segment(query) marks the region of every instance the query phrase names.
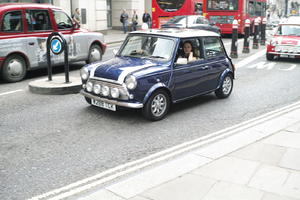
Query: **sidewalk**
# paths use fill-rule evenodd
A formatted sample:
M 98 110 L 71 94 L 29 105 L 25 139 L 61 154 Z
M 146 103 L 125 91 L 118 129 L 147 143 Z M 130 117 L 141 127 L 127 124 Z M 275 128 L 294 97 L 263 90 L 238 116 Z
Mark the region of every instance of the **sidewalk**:
M 198 141 L 203 143 L 200 147 L 188 153 L 178 156 L 159 165 L 142 170 L 130 176 L 105 187 L 94 191 L 78 198 L 80 200 L 295 200 L 300 199 L 300 101 L 293 104 L 248 121 L 232 128 L 213 134 L 215 136 L 203 141 Z
M 107 34 L 104 35 L 104 42 L 108 44 L 119 43 L 123 42 L 125 39 L 127 35 L 128 34 L 124 34 L 123 31 L 119 30 L 109 30 L 108 29 Z

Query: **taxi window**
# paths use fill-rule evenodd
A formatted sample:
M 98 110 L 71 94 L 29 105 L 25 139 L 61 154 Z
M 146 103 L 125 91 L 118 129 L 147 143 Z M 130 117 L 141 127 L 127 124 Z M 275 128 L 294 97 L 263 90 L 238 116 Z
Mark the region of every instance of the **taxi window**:
M 21 11 L 11 11 L 13 12 L 9 12 L 4 15 L 3 21 L 1 29 L 4 32 L 22 32 L 23 30 L 22 18 L 22 14 Z
M 205 37 L 204 39 L 203 37 L 204 44 L 204 48 L 206 57 L 208 58 L 217 56 L 225 54 L 222 46 L 218 37 Z
M 43 31 L 52 30 L 52 29 L 48 12 L 47 10 L 27 10 L 26 13 L 26 21 L 28 29 L 28 31 Z
M 73 27 L 72 21 L 69 16 L 65 13 L 61 11 L 54 11 L 54 15 L 55 19 L 58 29 L 62 30 L 63 29 L 69 29 Z

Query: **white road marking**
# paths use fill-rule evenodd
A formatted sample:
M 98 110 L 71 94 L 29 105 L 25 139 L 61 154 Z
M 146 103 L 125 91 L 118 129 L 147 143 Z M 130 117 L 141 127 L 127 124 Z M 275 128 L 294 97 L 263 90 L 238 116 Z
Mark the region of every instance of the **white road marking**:
M 266 62 L 263 61 L 259 62 L 259 63 L 248 66 L 247 68 L 252 69 L 254 68 L 259 69 L 265 69 L 270 70 L 277 64 L 274 62 Z
M 254 54 L 249 57 L 246 58 L 236 64 L 235 65 L 236 68 L 241 68 L 247 65 L 258 58 L 262 56 L 266 53 L 266 50 L 264 49 Z
M 63 187 L 51 191 L 32 198 L 29 200 L 39 200 L 43 199 L 54 200 L 59 200 L 79 193 L 85 191 L 122 176 L 150 166 L 155 163 L 167 160 L 184 153 L 198 148 L 204 145 L 206 145 L 227 137 L 249 128 L 267 121 L 276 117 L 282 116 L 282 115 L 294 110 L 300 108 L 300 101 L 267 113 L 249 120 L 213 133 L 188 142 L 186 142 L 138 160 L 127 163 L 108 170 L 91 177 L 84 179 Z
M 281 68 L 281 67 L 278 69 L 285 71 L 290 71 L 294 69 L 294 67 L 295 69 L 297 65 L 295 64 L 292 65 L 288 68 Z
M 0 96 L 2 96 L 15 93 L 23 91 L 22 89 L 18 89 L 18 90 L 11 91 L 2 93 L 0 93 Z

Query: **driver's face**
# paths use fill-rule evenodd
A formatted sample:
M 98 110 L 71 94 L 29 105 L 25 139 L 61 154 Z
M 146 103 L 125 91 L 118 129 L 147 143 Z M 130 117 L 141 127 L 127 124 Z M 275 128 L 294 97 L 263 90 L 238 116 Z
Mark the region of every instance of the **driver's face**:
M 192 50 L 192 47 L 190 43 L 185 43 L 183 47 L 184 51 L 185 54 L 189 54 Z

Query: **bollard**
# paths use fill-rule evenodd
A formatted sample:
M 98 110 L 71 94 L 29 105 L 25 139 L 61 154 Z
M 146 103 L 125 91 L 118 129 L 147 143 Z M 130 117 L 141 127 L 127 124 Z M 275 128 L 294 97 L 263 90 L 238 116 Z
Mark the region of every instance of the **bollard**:
M 244 33 L 245 31 L 244 40 L 244 44 L 243 51 L 241 52 L 245 53 L 249 53 L 250 51 L 249 47 L 250 37 L 249 39 L 250 33 L 250 20 L 248 19 L 245 20 L 245 24 Z
M 264 17 L 262 21 L 261 32 L 261 43 L 260 44 L 264 46 L 265 46 L 266 36 L 266 27 L 267 19 L 265 18 Z
M 258 19 L 258 34 L 257 35 L 258 43 L 260 43 L 261 39 L 261 21 L 262 23 L 261 17 L 257 17 Z
M 238 22 L 235 18 L 235 20 L 233 20 L 232 29 L 232 38 L 231 51 L 231 55 L 230 53 L 231 58 L 237 58 L 238 56 L 237 50 L 238 48 L 238 40 L 237 42 L 238 36 Z
M 253 45 L 253 49 L 258 49 L 259 48 L 258 39 L 258 24 L 259 26 L 258 22 L 258 18 L 257 17 L 254 21 L 254 30 Z

